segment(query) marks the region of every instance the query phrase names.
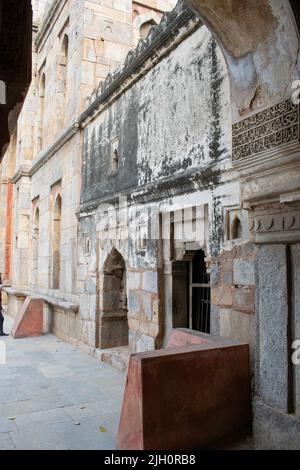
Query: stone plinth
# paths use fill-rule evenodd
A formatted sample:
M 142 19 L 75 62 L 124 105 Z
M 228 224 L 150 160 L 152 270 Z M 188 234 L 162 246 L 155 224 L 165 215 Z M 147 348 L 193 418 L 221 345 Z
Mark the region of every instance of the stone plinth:
M 27 297 L 17 317 L 13 326 L 12 333 L 13 338 L 17 339 L 30 337 L 41 336 L 43 333 L 43 299 L 34 299 L 30 297 Z
M 224 437 L 251 425 L 251 396 L 249 354 L 248 344 L 239 343 L 212 337 L 206 342 L 133 355 L 130 360 L 118 436 L 118 449 L 123 450 L 202 449 Z

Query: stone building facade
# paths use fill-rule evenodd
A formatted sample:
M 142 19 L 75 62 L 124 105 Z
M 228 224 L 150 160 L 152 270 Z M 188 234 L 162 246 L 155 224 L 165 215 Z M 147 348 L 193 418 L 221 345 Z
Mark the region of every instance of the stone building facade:
M 299 12 L 296 2 L 283 0 L 245 0 L 234 7 L 217 0 L 190 0 L 191 9 L 181 0 L 170 13 L 171 2 L 88 1 L 51 2 L 46 18 L 36 32 L 34 46 L 34 80 L 19 122 L 19 131 L 12 139 L 1 167 L 2 173 L 0 217 L 7 222 L 2 232 L 1 259 L 5 260 L 9 314 L 15 315 L 26 296 L 33 294 L 44 299 L 44 327 L 92 354 L 114 360 L 120 351 L 141 352 L 164 346 L 171 328 L 186 327 L 250 343 L 253 380 L 253 409 L 256 446 L 266 448 L 299 448 L 300 366 L 292 362 L 293 343 L 300 338 L 299 283 L 300 210 L 299 163 L 299 103 L 291 98 L 299 78 Z M 13 203 L 13 221 L 8 217 Z
M 18 129 L 13 136 L 1 165 L 1 188 L 2 244 L 1 270 L 12 290 L 8 290 L 9 311 L 15 316 L 28 292 L 35 292 L 45 297 L 45 329 L 51 328 L 64 338 L 90 345 L 90 339 L 84 331 L 80 334 L 81 323 L 75 315 L 79 308 L 80 288 L 77 279 L 77 221 L 76 212 L 79 202 L 81 178 L 81 131 L 78 122 L 79 117 L 86 107 L 86 100 L 103 79 L 121 63 L 130 49 L 135 46 L 140 35 L 145 34 L 146 29 L 159 22 L 165 9 L 173 7 L 172 2 L 161 0 L 153 2 L 81 2 L 60 1 L 38 1 L 33 4 L 34 13 L 33 32 L 33 80 L 18 122 Z M 4 222 L 9 215 L 11 224 Z

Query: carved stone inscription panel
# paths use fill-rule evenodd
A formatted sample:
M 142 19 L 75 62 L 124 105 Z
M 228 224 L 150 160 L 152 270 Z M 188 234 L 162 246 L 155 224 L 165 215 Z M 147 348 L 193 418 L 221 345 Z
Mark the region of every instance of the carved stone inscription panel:
M 232 158 L 233 162 L 238 163 L 253 156 L 274 150 L 281 146 L 294 143 L 299 143 L 299 106 L 294 104 L 290 99 L 283 102 L 238 122 L 233 125 L 233 149 Z

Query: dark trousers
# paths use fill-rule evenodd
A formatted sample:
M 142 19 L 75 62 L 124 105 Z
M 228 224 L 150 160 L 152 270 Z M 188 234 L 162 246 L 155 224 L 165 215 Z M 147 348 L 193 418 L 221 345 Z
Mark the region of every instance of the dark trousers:
M 4 317 L 1 310 L 0 311 L 0 334 L 4 333 L 3 332 Z

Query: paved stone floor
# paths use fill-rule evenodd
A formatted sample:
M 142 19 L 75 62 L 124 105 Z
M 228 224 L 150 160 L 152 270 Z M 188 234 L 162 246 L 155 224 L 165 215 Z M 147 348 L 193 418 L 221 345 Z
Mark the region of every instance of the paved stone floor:
M 79 449 L 115 449 L 120 410 L 126 375 L 105 364 L 101 363 L 70 345 L 58 340 L 53 334 L 39 338 L 13 340 L 10 336 L 4 339 L 7 356 L 5 365 L 0 365 L 0 450 L 19 449 L 68 449 L 72 450 Z M 6 317 L 5 330 L 10 331 L 13 322 Z

